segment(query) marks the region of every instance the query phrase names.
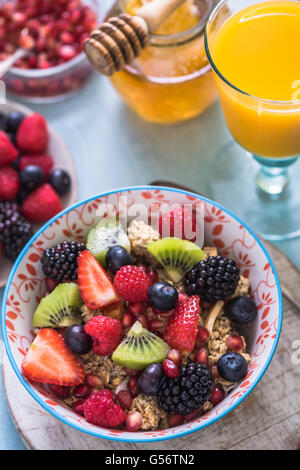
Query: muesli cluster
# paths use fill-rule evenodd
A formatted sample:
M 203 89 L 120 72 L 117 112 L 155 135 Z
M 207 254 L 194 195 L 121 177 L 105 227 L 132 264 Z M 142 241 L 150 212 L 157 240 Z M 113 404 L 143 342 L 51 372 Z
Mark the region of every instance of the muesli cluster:
M 117 219 L 102 219 L 90 230 L 85 244 L 74 241 L 65 241 L 45 251 L 40 259 L 50 292 L 41 301 L 32 318 L 36 336 L 22 364 L 22 372 L 27 379 L 41 384 L 45 392 L 59 399 L 93 424 L 108 428 L 121 428 L 129 431 L 154 430 L 173 427 L 194 419 L 220 403 L 231 389 L 246 376 L 250 360 L 245 339 L 239 332 L 240 325 L 249 329 L 257 314 L 257 309 L 250 295 L 249 281 L 240 275 L 240 270 L 235 261 L 219 255 L 215 247 L 200 248 L 192 241 L 173 237 L 162 237 L 161 230 L 157 231 L 142 221 L 133 220 L 125 230 Z M 186 214 L 187 208 L 180 208 L 163 215 L 160 222 L 169 223 L 172 236 L 175 224 L 190 220 L 194 224 L 193 213 Z

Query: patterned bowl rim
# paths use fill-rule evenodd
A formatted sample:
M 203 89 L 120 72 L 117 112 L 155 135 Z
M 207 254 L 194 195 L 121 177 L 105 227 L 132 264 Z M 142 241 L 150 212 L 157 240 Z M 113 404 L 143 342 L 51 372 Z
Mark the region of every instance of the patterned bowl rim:
M 18 257 L 12 269 L 6 285 L 2 303 L 2 312 L 1 325 L 5 348 L 7 354 L 10 362 L 19 380 L 31 396 L 47 411 L 62 422 L 81 432 L 97 437 L 113 441 L 132 442 L 155 442 L 178 438 L 200 430 L 214 423 L 235 409 L 249 395 L 259 382 L 265 373 L 274 355 L 279 339 L 282 327 L 283 307 L 280 283 L 276 269 L 270 256 L 261 242 L 252 230 L 242 221 L 230 211 L 219 204 L 203 196 L 184 190 L 161 186 L 153 186 L 146 185 L 142 186 L 134 186 L 115 189 L 80 201 L 65 209 L 51 219 L 37 231 L 31 239 L 26 245 Z M 192 429 L 184 430 L 175 436 L 168 435 L 138 439 L 118 436 L 109 436 L 100 432 L 95 432 L 87 428 L 83 428 L 65 418 L 44 402 L 22 375 L 15 361 L 9 344 L 6 326 L 6 303 L 12 280 L 24 256 L 34 241 L 57 219 L 85 203 L 107 196 L 128 191 L 144 191 L 147 190 L 153 191 L 158 190 L 173 192 L 190 196 L 206 202 L 222 210 L 242 225 L 254 238 L 269 262 L 275 278 L 277 288 L 279 313 L 277 330 L 273 345 L 265 363 L 257 377 L 244 395 L 238 398 L 237 401 L 218 415 L 211 419 L 196 426 Z

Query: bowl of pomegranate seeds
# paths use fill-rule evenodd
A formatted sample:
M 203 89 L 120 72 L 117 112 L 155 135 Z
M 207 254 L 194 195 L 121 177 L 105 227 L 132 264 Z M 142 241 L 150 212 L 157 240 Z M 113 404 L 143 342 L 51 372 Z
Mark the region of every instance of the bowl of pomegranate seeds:
M 10 274 L 2 303 L 2 329 L 7 355 L 16 374 L 24 387 L 41 406 L 59 420 L 82 432 L 102 438 L 130 442 L 151 442 L 179 437 L 202 429 L 227 415 L 247 397 L 258 383 L 267 369 L 277 346 L 282 322 L 282 300 L 279 280 L 270 256 L 254 233 L 233 214 L 214 202 L 192 193 L 170 188 L 145 186 L 121 189 L 98 195 L 69 207 L 46 223 L 30 240 L 18 258 Z
M 0 61 L 4 60 L 19 48 L 28 49 L 28 54 L 16 62 L 14 66 L 3 78 L 6 84 L 7 91 L 31 102 L 43 103 L 61 100 L 76 93 L 90 78 L 93 71 L 86 58 L 82 48 L 84 41 L 97 24 L 98 10 L 98 0 L 16 0 L 1 2 L 0 13 Z
M 64 142 L 43 116 L 18 103 L 8 102 L 1 106 L 0 117 L 0 287 L 4 286 L 14 262 L 35 231 L 43 224 L 77 199 L 77 176 L 71 155 Z

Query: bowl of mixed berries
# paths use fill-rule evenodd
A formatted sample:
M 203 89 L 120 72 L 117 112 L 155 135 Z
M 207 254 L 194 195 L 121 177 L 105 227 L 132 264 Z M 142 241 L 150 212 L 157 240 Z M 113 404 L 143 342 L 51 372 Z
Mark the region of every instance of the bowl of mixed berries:
M 61 100 L 78 92 L 91 76 L 93 71 L 83 52 L 83 43 L 90 33 L 96 27 L 99 7 L 98 0 L 61 0 L 57 1 L 47 0 L 10 0 L 1 2 L 0 9 L 0 61 L 7 59 L 19 49 L 27 51 L 3 77 L 8 91 L 22 98 L 32 102 L 52 102 Z
M 3 300 L 2 325 L 6 351 L 19 380 L 40 405 L 63 422 L 81 431 L 103 438 L 125 441 L 147 442 L 178 437 L 199 430 L 221 418 L 231 411 L 252 391 L 268 367 L 279 339 L 282 316 L 282 302 L 279 281 L 271 259 L 259 240 L 240 220 L 216 203 L 191 193 L 162 187 L 139 187 L 113 191 L 76 204 L 55 217 L 37 232 L 15 264 L 10 276 Z M 199 208 L 204 222 L 198 224 Z M 193 228 L 186 237 L 186 224 Z M 133 216 L 134 208 L 138 208 L 139 217 Z
M 5 285 L 12 264 L 35 231 L 44 223 L 62 210 L 66 206 L 75 202 L 77 194 L 76 181 L 76 176 L 71 156 L 60 136 L 48 124 L 44 117 L 19 104 L 9 102 L 1 106 L 0 119 L 0 286 Z

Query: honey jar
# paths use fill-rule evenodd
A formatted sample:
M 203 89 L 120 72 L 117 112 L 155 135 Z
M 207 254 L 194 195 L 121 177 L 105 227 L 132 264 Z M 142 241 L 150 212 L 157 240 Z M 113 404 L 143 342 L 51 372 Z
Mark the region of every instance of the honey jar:
M 114 74 L 111 78 L 111 82 L 126 103 L 143 118 L 149 121 L 159 123 L 176 123 L 194 117 L 204 112 L 217 98 L 212 72 L 206 56 L 204 45 L 204 31 L 207 20 L 215 4 L 215 0 L 186 0 L 165 22 L 155 33 L 151 35 L 149 45 L 143 50 L 141 55 L 129 66 L 122 71 Z M 134 15 L 138 9 L 151 0 L 119 0 L 109 12 L 109 16 L 116 15 L 124 12 Z

